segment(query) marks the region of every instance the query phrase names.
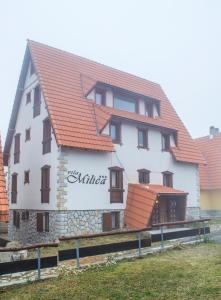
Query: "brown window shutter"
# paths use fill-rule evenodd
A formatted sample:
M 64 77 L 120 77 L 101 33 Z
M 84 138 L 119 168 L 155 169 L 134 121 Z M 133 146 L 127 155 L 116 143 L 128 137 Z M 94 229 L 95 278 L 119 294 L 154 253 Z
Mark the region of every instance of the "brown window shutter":
M 45 212 L 45 232 L 49 232 L 49 212 Z
M 41 183 L 41 202 L 44 203 L 49 203 L 50 193 L 50 166 L 44 166 L 41 170 L 42 174 Z
M 103 213 L 103 232 L 107 231 L 111 231 L 112 229 L 112 217 L 111 213 Z
M 39 115 L 40 115 L 41 103 L 41 93 L 40 86 L 36 86 L 38 87 L 35 87 L 34 92 L 34 101 L 33 112 L 33 116 L 34 118 Z
M 14 140 L 14 161 L 15 165 L 17 163 L 19 163 L 20 159 L 20 134 L 16 134 Z
M 37 213 L 37 232 L 43 232 L 43 214 L 41 213 Z
M 11 203 L 17 203 L 17 175 L 16 173 L 12 175 L 11 191 Z
M 50 153 L 51 151 L 51 139 L 52 141 L 51 134 L 51 124 L 50 119 L 47 118 L 47 119 L 43 121 L 43 143 L 42 141 L 43 147 L 43 154 Z

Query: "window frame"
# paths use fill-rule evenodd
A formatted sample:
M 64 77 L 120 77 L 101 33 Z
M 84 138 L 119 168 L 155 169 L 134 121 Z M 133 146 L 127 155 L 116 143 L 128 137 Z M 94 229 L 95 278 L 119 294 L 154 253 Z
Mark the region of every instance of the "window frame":
M 44 204 L 49 204 L 50 202 L 50 190 L 51 192 L 50 183 L 50 172 L 51 166 L 47 165 L 46 165 L 41 168 L 41 190 L 40 188 L 41 194 L 41 203 Z M 47 175 L 43 173 L 47 171 L 48 172 L 47 176 L 48 176 L 47 178 L 43 176 L 46 176 Z M 46 178 L 47 179 L 43 179 L 45 178 Z M 45 182 L 43 181 L 45 180 Z
M 95 88 L 95 103 L 98 105 L 104 105 L 105 107 L 106 103 L 106 90 L 99 88 Z M 96 99 L 96 95 L 99 94 L 101 95 L 101 104 L 97 103 Z
M 138 127 L 137 129 L 138 139 L 138 144 L 137 148 L 140 149 L 147 149 L 147 150 L 149 149 L 148 144 L 148 129 Z M 139 142 L 139 133 L 142 132 L 144 140 L 144 141 L 143 145 L 140 145 Z
M 27 106 L 30 102 L 31 104 L 31 91 L 29 91 L 26 95 L 26 104 Z
M 111 167 L 109 168 L 110 174 L 110 190 L 109 188 L 110 196 L 110 203 L 123 203 L 124 188 L 123 181 L 123 175 L 124 169 L 116 166 L 115 167 Z M 115 188 L 112 184 L 112 173 L 115 172 L 116 174 L 116 180 L 120 181 L 119 182 L 117 187 L 116 185 Z
M 171 142 L 170 137 L 171 139 L 171 133 L 161 133 L 162 145 L 162 151 L 170 151 L 171 146 Z
M 162 171 L 163 179 L 163 185 L 169 187 L 173 188 L 173 176 L 174 174 L 172 172 L 168 171 L 164 171 L 163 173 Z
M 152 118 L 154 117 L 154 102 L 152 101 L 146 101 L 145 104 L 145 116 Z
M 50 216 L 49 212 L 37 212 L 36 215 L 36 231 L 40 233 L 47 232 L 51 231 L 50 230 Z
M 113 143 L 117 144 L 121 144 L 122 140 L 122 127 L 121 129 L 122 125 L 121 122 L 113 121 L 111 121 L 109 125 L 109 134 L 111 138 Z M 113 139 L 111 133 L 111 126 L 116 126 L 116 139 Z
M 149 184 L 150 182 L 150 171 L 146 169 L 139 169 L 137 170 L 138 174 L 138 182 L 141 184 Z
M 30 61 L 30 75 L 31 77 L 34 73 L 35 75 L 35 68 L 33 63 L 31 59 Z
M 139 100 L 129 96 L 120 94 L 121 93 L 113 93 L 113 108 L 116 109 L 124 111 L 131 113 L 134 113 L 139 114 Z M 120 99 L 121 100 L 126 102 L 130 102 L 135 104 L 135 111 L 130 111 L 116 107 L 116 98 Z
M 102 214 L 102 231 L 105 232 L 116 230 L 120 229 L 120 211 L 110 211 Z M 113 228 L 113 215 L 115 215 L 115 225 Z M 117 215 L 117 219 L 116 217 Z
M 43 132 L 42 149 L 42 153 L 43 155 L 49 153 L 51 153 L 51 149 L 52 133 L 52 127 L 51 122 L 48 116 L 47 118 L 43 120 Z M 48 136 L 47 134 L 50 132 L 50 133 Z M 47 127 L 48 125 L 48 129 Z

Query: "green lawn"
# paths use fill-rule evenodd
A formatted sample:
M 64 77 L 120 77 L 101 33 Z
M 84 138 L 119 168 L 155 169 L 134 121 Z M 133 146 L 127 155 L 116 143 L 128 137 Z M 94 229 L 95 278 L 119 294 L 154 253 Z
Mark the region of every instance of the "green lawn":
M 25 285 L 6 288 L 1 290 L 0 299 L 51 299 L 55 300 L 76 299 L 148 299 L 169 300 L 173 299 L 192 300 L 196 299 L 205 300 L 216 300 L 221 299 L 221 245 L 213 243 L 208 243 L 177 250 L 171 250 L 163 253 L 129 261 L 125 261 L 109 266 L 102 267 L 81 272 L 77 275 L 71 274 L 67 275 L 63 275 L 58 278 Z

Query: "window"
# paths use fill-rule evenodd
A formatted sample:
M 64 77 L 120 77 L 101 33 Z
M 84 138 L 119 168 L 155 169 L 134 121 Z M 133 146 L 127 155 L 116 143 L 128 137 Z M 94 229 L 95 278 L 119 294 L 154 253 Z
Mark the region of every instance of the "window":
M 153 107 L 154 109 L 153 104 L 152 102 L 146 102 L 145 109 L 145 115 L 152 118 L 153 116 Z
M 29 219 L 29 211 L 24 211 L 23 210 L 21 219 L 24 221 L 30 220 Z
M 138 148 L 148 148 L 148 131 L 143 129 L 138 129 Z
M 164 151 L 168 151 L 170 148 L 170 134 L 162 134 L 162 150 Z
M 43 147 L 43 154 L 50 153 L 51 151 L 51 139 L 52 141 L 51 134 L 51 123 L 49 119 L 50 118 L 48 118 L 43 121 L 43 143 L 42 141 Z
M 163 185 L 169 187 L 173 187 L 173 173 L 172 173 L 168 171 L 162 173 L 163 175 Z
M 101 105 L 105 105 L 106 99 L 106 95 L 105 91 L 100 89 L 96 89 L 95 94 L 95 98 L 96 104 Z
M 31 103 L 31 92 L 30 92 L 26 94 L 26 104 Z
M 13 213 L 13 225 L 17 228 L 21 227 L 20 226 L 20 213 L 14 210 Z
M 19 163 L 20 159 L 20 134 L 16 134 L 14 138 L 14 164 Z
M 41 93 L 40 86 L 36 86 L 34 90 L 34 99 L 33 114 L 33 118 L 38 117 L 36 116 L 40 115 L 41 103 Z
M 34 74 L 35 73 L 35 69 L 33 64 L 31 60 L 30 65 L 30 76 Z
M 110 169 L 110 203 L 123 203 L 123 191 L 124 193 L 123 186 L 123 169 L 118 167 L 113 167 L 111 168 Z
M 45 213 L 37 213 L 37 232 L 49 232 L 49 213 L 47 212 L 43 212 Z
M 121 143 L 121 125 L 120 123 L 116 123 L 112 122 L 110 125 L 110 135 L 112 139 L 113 143 Z
M 30 182 L 30 171 L 28 170 L 29 171 L 25 171 L 24 174 L 24 184 L 29 184 Z
M 25 135 L 25 142 L 32 140 L 31 139 L 31 128 L 27 129 L 26 128 Z
M 115 96 L 114 99 L 114 108 L 126 111 L 135 113 L 138 112 L 138 102 L 134 101 L 136 100 L 131 99 L 121 96 Z
M 144 184 L 148 184 L 150 181 L 150 171 L 145 169 L 141 169 L 139 170 L 138 171 L 138 175 L 139 183 Z
M 106 213 L 103 213 L 103 230 L 104 232 L 107 231 L 115 230 L 120 228 L 120 212 L 110 212 Z
M 13 173 L 15 174 L 12 174 L 11 191 L 11 203 L 15 204 L 16 202 L 17 204 L 17 173 Z
M 41 203 L 49 203 L 50 193 L 50 166 L 43 166 L 41 170 Z

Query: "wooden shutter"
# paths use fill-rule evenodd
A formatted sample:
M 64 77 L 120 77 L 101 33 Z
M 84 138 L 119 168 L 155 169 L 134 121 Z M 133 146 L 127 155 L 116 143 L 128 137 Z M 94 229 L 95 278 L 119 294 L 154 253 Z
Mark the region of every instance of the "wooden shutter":
M 43 232 L 43 213 L 37 213 L 37 232 Z
M 34 92 L 34 101 L 33 112 L 33 116 L 34 118 L 39 115 L 40 115 L 41 101 L 41 93 L 40 86 L 36 86 L 38 87 L 35 87 Z
M 123 191 L 124 193 L 123 186 L 123 169 L 118 167 L 111 167 L 110 170 L 110 203 L 123 203 Z M 113 185 L 112 180 L 112 172 L 115 172 L 116 174 L 116 186 Z
M 44 166 L 41 170 L 42 173 L 41 178 L 41 202 L 44 203 L 49 203 L 50 191 L 50 166 Z
M 43 143 L 42 141 L 43 145 L 43 154 L 50 153 L 51 151 L 51 124 L 50 119 L 47 118 L 47 119 L 43 121 Z
M 45 232 L 49 232 L 49 212 L 45 212 Z
M 104 233 L 106 231 L 111 231 L 112 229 L 112 214 L 110 213 L 103 213 L 103 229 Z
M 12 176 L 11 191 L 11 203 L 17 203 L 17 174 L 13 174 Z
M 20 159 L 20 134 L 16 134 L 14 140 L 14 161 L 15 165 L 17 163 L 19 163 Z

